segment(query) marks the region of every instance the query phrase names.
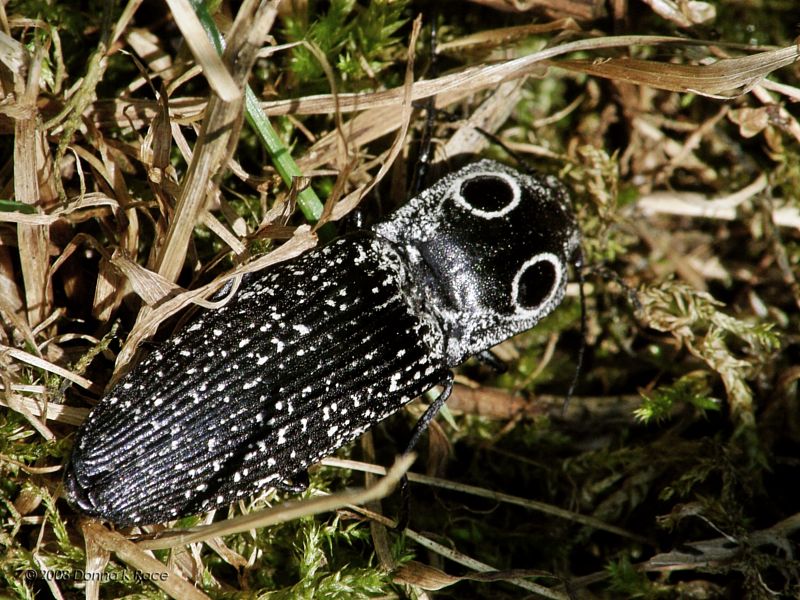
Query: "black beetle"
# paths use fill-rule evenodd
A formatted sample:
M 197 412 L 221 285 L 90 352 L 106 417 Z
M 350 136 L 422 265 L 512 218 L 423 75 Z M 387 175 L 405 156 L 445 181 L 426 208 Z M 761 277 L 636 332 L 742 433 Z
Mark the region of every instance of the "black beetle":
M 77 435 L 65 479 L 68 500 L 84 512 L 122 525 L 155 523 L 220 507 L 270 486 L 290 486 L 296 476 L 436 384 L 452 382 L 452 368 L 513 335 L 529 329 L 559 304 L 565 293 L 568 266 L 578 249 L 580 237 L 565 190 L 556 179 L 527 175 L 493 161 L 481 160 L 442 178 L 376 226 L 349 234 L 255 275 L 224 308 L 206 311 L 128 373 L 92 411 Z

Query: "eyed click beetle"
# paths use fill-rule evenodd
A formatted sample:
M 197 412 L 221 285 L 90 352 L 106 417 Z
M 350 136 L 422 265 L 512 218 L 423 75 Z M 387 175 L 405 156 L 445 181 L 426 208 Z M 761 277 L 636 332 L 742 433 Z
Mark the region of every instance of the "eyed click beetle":
M 204 312 L 128 373 L 94 408 L 76 436 L 65 478 L 67 500 L 85 513 L 122 525 L 155 523 L 218 508 L 269 487 L 286 487 L 312 464 L 325 457 L 433 386 L 451 381 L 453 367 L 517 333 L 528 330 L 559 304 L 565 293 L 568 265 L 578 250 L 579 234 L 565 190 L 555 178 L 527 175 L 490 160 L 480 160 L 443 178 L 377 225 L 347 235 L 259 273 L 224 307 Z

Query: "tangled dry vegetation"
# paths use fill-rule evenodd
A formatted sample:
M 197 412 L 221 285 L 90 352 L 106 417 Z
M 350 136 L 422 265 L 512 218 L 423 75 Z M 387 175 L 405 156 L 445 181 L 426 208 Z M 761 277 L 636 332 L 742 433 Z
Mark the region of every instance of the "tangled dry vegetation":
M 800 475 L 799 339 L 800 175 L 796 10 L 790 0 L 696 2 L 500 1 L 429 3 L 397 0 L 213 3 L 11 1 L 0 5 L 0 589 L 17 597 L 321 597 L 771 598 L 800 596 L 800 504 L 793 490 Z M 342 493 L 390 465 L 423 407 L 418 400 L 352 447 L 314 468 L 303 500 L 272 492 L 212 515 L 157 527 L 119 530 L 82 518 L 61 499 L 61 476 L 74 433 L 105 388 L 226 281 L 292 256 L 336 233 L 339 220 L 357 206 L 370 220 L 402 202 L 428 137 L 437 163 L 478 152 L 559 175 L 571 190 L 584 237 L 587 355 L 574 398 L 564 405 L 581 343 L 578 287 L 548 321 L 496 349 L 511 367 L 499 376 L 472 362 L 461 369 L 449 409 L 433 426 L 412 473 L 412 520 L 403 536 L 389 529 L 399 506 L 390 484 Z M 438 23 L 434 56 L 431 23 Z

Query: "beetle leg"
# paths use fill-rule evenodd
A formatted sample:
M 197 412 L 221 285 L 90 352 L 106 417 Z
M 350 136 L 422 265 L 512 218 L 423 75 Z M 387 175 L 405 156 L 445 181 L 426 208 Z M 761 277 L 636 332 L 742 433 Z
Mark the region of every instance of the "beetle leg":
M 490 350 L 485 350 L 475 355 L 475 356 L 480 362 L 488 366 L 494 370 L 496 374 L 500 374 L 505 373 L 508 369 L 508 365 L 494 353 Z
M 412 432 L 410 441 L 405 450 L 404 454 L 410 453 L 416 445 L 419 439 L 430 423 L 439 412 L 446 401 L 452 393 L 454 382 L 454 377 L 451 371 L 442 383 L 443 389 L 437 397 L 429 406 L 417 422 Z M 400 483 L 401 505 L 396 527 L 397 531 L 402 531 L 406 529 L 409 519 L 409 510 L 410 498 L 408 480 L 407 474 L 402 476 Z
M 306 491 L 309 485 L 309 478 L 308 471 L 304 470 L 298 472 L 287 478 L 275 484 L 276 487 L 282 490 L 298 494 Z

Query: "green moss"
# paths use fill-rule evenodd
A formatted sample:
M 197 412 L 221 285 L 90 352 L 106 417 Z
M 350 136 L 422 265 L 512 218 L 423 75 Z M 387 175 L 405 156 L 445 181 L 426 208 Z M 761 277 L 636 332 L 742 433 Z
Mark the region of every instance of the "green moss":
M 722 104 L 698 94 L 679 95 L 553 70 L 540 78 L 530 78 L 500 137 L 529 145 L 522 150 L 541 172 L 558 173 L 572 192 L 587 262 L 588 315 L 587 355 L 577 393 L 565 411 L 559 401 L 571 382 L 580 343 L 578 302 L 571 297 L 537 327 L 506 344 L 517 358 L 502 377 L 472 363 L 459 372 L 473 385 L 504 388 L 495 401 L 517 401 L 522 411 L 507 421 L 454 412 L 436 422 L 444 433 L 420 444 L 417 471 L 591 515 L 653 541 L 649 544 L 494 499 L 412 484 L 412 526 L 449 547 L 499 568 L 518 568 L 560 574 L 572 584 L 584 576 L 595 582 L 574 592 L 601 598 L 683 598 L 699 590 L 722 597 L 797 596 L 797 568 L 785 551 L 797 535 L 764 530 L 796 514 L 797 449 L 800 445 L 796 380 L 800 315 L 794 274 L 800 261 L 800 243 L 793 228 L 774 228 L 768 213 L 781 205 L 796 206 L 800 181 L 800 154 L 790 121 L 770 105 L 770 127 L 746 140 L 727 117 L 702 130 Z M 214 598 L 369 598 L 420 594 L 378 569 L 368 525 L 343 511 L 224 538 L 224 544 L 249 562 L 236 568 L 206 545 L 199 550 L 197 585 Z M 13 36 L 29 50 L 42 49 L 41 120 L 51 119 L 74 95 L 90 64 L 99 81 L 82 91 L 87 106 L 71 116 L 64 162 L 56 170 L 70 197 L 80 189 L 71 151 L 78 146 L 101 162 L 140 141 L 147 129 L 95 122 L 100 101 L 118 97 L 139 72 L 130 56 L 114 48 L 103 69 L 92 55 L 119 15 L 121 4 L 12 0 L 5 8 Z M 73 572 L 86 567 L 78 515 L 59 498 L 60 480 L 75 427 L 47 420 L 56 440 L 48 441 L 20 414 L 2 407 L 0 417 L 0 593 L 29 599 L 48 595 L 44 582 L 25 583 L 25 569 L 58 568 Z M 340 0 L 310 1 L 306 11 L 280 17 L 272 31 L 278 43 L 310 40 L 326 57 L 341 92 L 391 88 L 403 82 L 410 20 L 422 9 L 426 29 L 433 19 L 434 3 Z M 4 312 L 0 343 L 43 355 L 104 385 L 110 377 L 112 361 L 91 361 L 118 343 L 110 324 L 72 318 L 87 296 L 68 294 L 67 262 L 54 275 L 54 322 L 36 333 L 33 347 Z M 723 2 L 714 25 L 721 40 L 790 45 L 796 35 L 791 1 Z M 295 98 L 332 91 L 317 58 L 303 45 L 260 60 L 250 82 L 264 98 Z M 696 192 L 709 199 L 728 196 L 765 173 L 768 185 L 758 198 L 740 204 L 734 221 L 639 213 L 638 200 L 652 191 Z M 139 213 L 138 258 L 143 264 L 154 245 L 155 191 L 134 155 L 119 161 L 114 190 L 81 158 L 87 191 L 116 197 L 122 188 Z M 3 389 L 40 399 L 24 385 L 44 385 L 51 401 L 86 407 L 86 395 L 50 373 L 0 354 Z M 90 235 L 112 253 L 132 231 L 118 209 L 78 221 L 64 220 L 51 230 L 52 261 L 78 233 Z M 468 3 L 437 14 L 441 42 L 502 26 L 530 23 L 531 15 L 503 13 Z M 650 557 L 727 536 L 741 549 L 726 562 L 673 573 L 643 570 Z M 219 171 L 225 201 L 253 230 L 283 187 L 266 190 Z M 299 132 L 299 123 L 317 140 L 334 129 L 332 114 L 274 117 L 273 125 L 299 158 L 313 142 Z M 101 597 L 165 598 L 153 585 L 125 577 L 132 570 L 114 557 L 105 569 L 119 581 L 101 586 Z M 373 428 L 382 465 L 406 443 L 413 418 L 402 413 Z M 130 25 L 144 28 L 177 61 L 187 54 L 169 16 L 151 22 L 141 8 Z M 505 583 L 464 581 L 435 593 L 435 598 L 520 597 L 519 590 Z M 232 262 L 227 247 L 205 227 L 196 227 L 193 240 L 198 270 Z M 451 574 L 466 570 L 389 531 L 391 552 L 401 563 L 413 556 Z M 711 54 L 705 46 L 632 47 L 631 56 L 656 60 L 701 60 Z M 245 127 L 235 156 L 247 171 L 259 175 L 269 159 L 257 134 Z M 313 468 L 309 495 L 361 484 L 358 473 L 328 468 Z M 3 271 L 24 292 L 13 223 L 3 222 Z M 646 7 L 629 13 L 630 31 L 674 33 L 675 27 Z M 486 63 L 488 54 L 439 55 L 439 74 Z M 366 180 L 362 165 L 387 149 L 387 137 L 352 152 L 357 174 L 350 186 Z M 13 164 L 0 168 L 4 193 L 0 211 L 30 213 L 13 195 Z M 78 252 L 71 278 L 91 292 L 97 267 Z M 445 108 L 456 120 L 470 115 L 485 97 L 479 92 Z M 173 97 L 207 93 L 206 80 L 201 75 L 177 89 Z M 438 76 L 426 68 L 427 42 L 424 32 L 417 49 L 417 78 Z M 530 52 L 556 40 L 549 34 L 513 43 L 518 52 Z M 133 314 L 127 299 L 111 318 L 129 332 Z M 276 493 L 244 505 L 251 511 L 297 496 Z M 796 67 L 772 73 L 770 80 L 798 87 Z M 329 196 L 334 178 L 327 173 L 311 182 L 323 198 Z M 746 94 L 733 100 L 733 108 L 762 108 L 761 102 Z M 274 248 L 275 239 L 249 240 L 252 255 Z M 459 121 L 435 126 L 435 141 L 446 141 Z M 396 517 L 400 505 L 396 494 L 382 501 L 385 514 Z M 187 165 L 174 144 L 170 163 L 182 177 Z M 65 597 L 83 595 L 78 582 L 59 582 Z M 45 136 L 52 157 L 64 129 L 53 129 Z M 227 5 L 216 1 L 208 6 L 224 27 Z M 580 99 L 557 123 L 543 120 Z M 6 134 L 0 144 L 10 158 L 15 140 Z M 380 212 L 369 197 L 361 205 L 373 217 Z M 773 91 L 774 99 L 794 115 L 789 100 Z M 589 27 L 608 34 L 609 21 L 599 20 Z M 619 281 L 638 291 L 639 308 Z M 199 518 L 189 516 L 175 526 L 195 526 Z M 19 17 L 37 21 L 35 26 L 17 27 Z M 171 551 L 157 551 L 156 558 L 168 564 Z M 181 124 L 190 145 L 196 132 Z M 3 113 L 10 133 L 14 112 Z M 340 456 L 359 455 L 354 444 Z M 486 151 L 512 160 L 495 146 Z M 702 37 L 703 28 L 680 34 Z M 135 93 L 149 98 L 149 86 Z M 402 172 L 391 183 L 402 187 Z
M 642 406 L 635 411 L 635 416 L 646 423 L 653 420 L 658 421 L 669 417 L 676 404 L 681 403 L 691 404 L 703 413 L 709 410 L 720 411 L 720 400 L 712 397 L 709 382 L 709 373 L 700 371 L 687 374 L 668 386 L 660 386 L 648 394 L 642 393 Z
M 305 41 L 315 46 L 325 57 L 328 63 L 335 71 L 344 90 L 355 90 L 374 85 L 379 76 L 385 85 L 397 82 L 383 77 L 383 71 L 392 66 L 396 60 L 400 37 L 396 35 L 407 20 L 407 1 L 378 0 L 361 7 L 355 0 L 332 0 L 324 13 L 320 12 L 318 0 L 311 0 L 305 13 L 286 19 L 284 26 L 284 35 L 291 41 Z M 328 88 L 323 68 L 313 51 L 302 45 L 292 49 L 290 69 L 300 84 Z

